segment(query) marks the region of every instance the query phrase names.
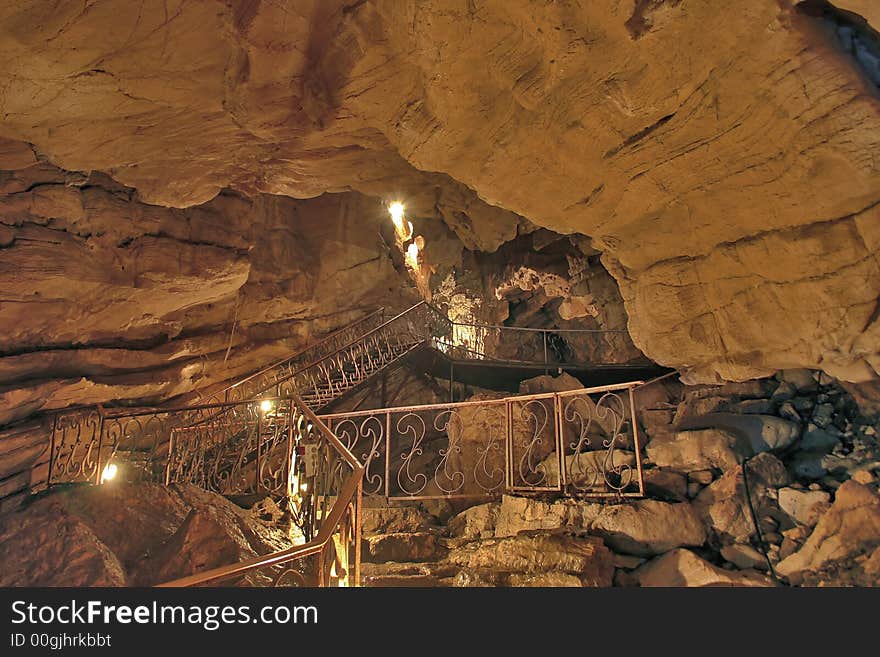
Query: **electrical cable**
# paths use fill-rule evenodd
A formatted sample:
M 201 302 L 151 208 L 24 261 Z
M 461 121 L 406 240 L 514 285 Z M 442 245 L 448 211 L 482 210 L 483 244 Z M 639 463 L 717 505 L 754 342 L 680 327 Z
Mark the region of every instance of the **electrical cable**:
M 765 559 L 772 579 L 777 586 L 782 586 L 783 582 L 778 577 L 769 556 L 755 508 L 752 501 L 748 480 L 747 467 L 751 457 L 747 457 L 742 464 L 743 481 L 745 490 L 747 503 L 756 532 L 759 547 Z

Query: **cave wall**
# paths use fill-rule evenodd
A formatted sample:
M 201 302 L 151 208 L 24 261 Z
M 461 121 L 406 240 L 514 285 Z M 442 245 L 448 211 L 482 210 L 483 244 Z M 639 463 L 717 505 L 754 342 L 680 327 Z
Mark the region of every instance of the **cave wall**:
M 40 410 L 83 404 L 126 402 L 153 403 L 242 376 L 305 345 L 310 340 L 387 303 L 394 310 L 415 301 L 415 294 L 406 295 L 406 278 L 395 265 L 381 232 L 386 224 L 382 204 L 358 194 L 335 194 L 307 201 L 264 195 L 249 199 L 227 192 L 204 205 L 181 210 L 144 204 L 133 191 L 97 173 L 71 184 L 69 174 L 50 165 L 38 164 L 4 174 L 4 191 L 0 208 L 0 233 L 2 240 L 0 319 L 0 425 Z

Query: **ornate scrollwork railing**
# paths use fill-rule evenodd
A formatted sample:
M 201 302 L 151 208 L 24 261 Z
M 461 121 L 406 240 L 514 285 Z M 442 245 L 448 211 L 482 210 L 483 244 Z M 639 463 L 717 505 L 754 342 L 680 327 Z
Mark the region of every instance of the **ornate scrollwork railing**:
M 359 457 L 365 466 L 364 494 L 389 498 L 414 500 L 495 496 L 505 492 L 563 492 L 578 496 L 611 497 L 644 495 L 639 438 L 631 390 L 641 382 L 623 384 L 556 393 L 457 403 L 391 408 L 320 416 L 350 451 Z
M 303 412 L 292 399 L 209 404 L 172 409 L 125 412 L 100 409 L 84 409 L 57 416 L 51 438 L 49 484 L 77 482 L 101 483 L 108 465 L 114 466 L 114 477 L 126 481 L 147 481 L 166 484 L 187 482 L 223 494 L 273 493 L 286 494 L 287 478 L 287 461 L 302 425 Z
M 361 337 L 384 323 L 385 308 L 380 308 L 315 342 L 293 355 L 274 363 L 218 392 L 208 401 L 236 401 L 252 399 L 272 389 L 277 382 L 288 378 L 298 371 L 316 363 L 334 354 L 347 345 L 354 343 Z
M 163 584 L 167 587 L 264 584 L 274 586 L 355 586 L 359 585 L 360 551 L 361 547 L 360 512 L 364 466 L 311 410 L 295 395 L 289 400 L 280 400 L 275 412 L 280 417 L 287 417 L 285 424 L 296 437 L 288 460 L 287 480 L 304 494 L 297 496 L 301 504 L 297 510 L 306 540 L 304 544 L 263 556 L 209 570 Z M 283 405 L 282 401 L 289 401 L 290 407 Z

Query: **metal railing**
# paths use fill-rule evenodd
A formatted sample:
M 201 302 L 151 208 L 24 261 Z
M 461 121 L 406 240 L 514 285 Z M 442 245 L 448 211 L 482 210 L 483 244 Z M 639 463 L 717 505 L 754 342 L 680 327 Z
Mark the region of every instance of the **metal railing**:
M 289 398 L 212 404 L 157 411 L 117 413 L 88 409 L 58 417 L 53 428 L 50 456 L 50 483 L 73 482 L 102 483 L 108 466 L 115 467 L 114 480 L 175 484 L 188 483 L 222 494 L 283 494 L 300 502 L 293 512 L 308 542 L 302 546 L 170 582 L 174 587 L 225 581 L 248 574 L 253 582 L 277 585 L 350 585 L 358 582 L 360 553 L 359 508 L 364 467 L 294 392 Z M 305 565 L 303 558 L 317 554 L 317 562 Z
M 225 398 L 185 407 L 128 411 L 122 409 L 106 410 L 100 406 L 75 409 L 56 414 L 52 424 L 48 484 L 79 482 L 100 483 L 104 465 L 113 457 L 117 467 L 124 467 L 131 479 L 159 480 L 156 468 L 167 462 L 174 476 L 185 471 L 192 478 L 199 471 L 208 489 L 227 494 L 244 492 L 232 470 L 255 460 L 251 453 L 275 453 L 271 446 L 280 441 L 284 429 L 283 418 L 293 427 L 293 398 L 310 408 L 318 408 L 380 371 L 427 340 L 448 334 L 448 326 L 430 305 L 423 302 L 374 327 L 383 311 L 375 312 L 322 340 L 318 348 L 311 348 L 265 369 L 217 394 Z M 195 456 L 180 454 L 194 444 L 211 446 L 205 463 L 194 463 Z M 280 404 L 273 415 L 261 412 L 257 401 Z M 264 486 L 259 490 L 276 491 L 278 486 Z M 177 447 L 170 460 L 167 455 L 172 445 Z M 219 444 L 222 435 L 229 444 Z
M 633 344 L 627 331 L 623 329 L 555 329 L 531 328 L 450 321 L 451 335 L 434 341 L 438 348 L 452 358 L 463 360 L 481 360 L 543 365 L 548 366 L 582 364 L 620 364 L 646 360 L 644 356 Z
M 279 380 L 288 378 L 301 369 L 318 362 L 359 338 L 384 323 L 385 308 L 380 308 L 327 335 L 303 349 L 260 370 L 213 394 L 206 402 L 235 401 L 251 399 L 267 391 Z
M 292 485 L 308 491 L 300 511 L 304 518 L 305 543 L 284 550 L 215 568 L 161 584 L 165 587 L 181 587 L 262 582 L 274 586 L 358 586 L 360 582 L 361 540 L 360 515 L 364 467 L 342 443 L 307 406 L 294 396 L 292 403 L 301 413 L 300 434 L 295 446 L 309 456 L 287 460 L 292 466 L 289 479 Z
M 632 390 L 642 382 L 634 382 L 562 392 L 455 403 L 402 407 L 323 415 L 319 417 L 364 464 L 364 494 L 392 499 L 413 500 L 490 497 L 509 492 L 557 492 L 586 497 L 641 497 L 644 493 L 640 443 Z
M 76 482 L 102 483 L 111 464 L 123 480 L 194 484 L 222 494 L 266 493 L 293 496 L 304 486 L 297 513 L 307 544 L 171 582 L 175 586 L 188 586 L 252 576 L 274 585 L 357 582 L 360 550 L 359 503 L 365 485 L 369 494 L 398 499 L 428 499 L 498 495 L 506 491 L 555 491 L 595 497 L 641 496 L 644 492 L 639 439 L 631 390 L 640 382 L 525 397 L 326 415 L 327 425 L 312 412 L 425 343 L 435 344 L 451 355 L 500 359 L 486 350 L 485 336 L 492 332 L 512 331 L 541 336 L 543 363 L 548 363 L 550 331 L 487 326 L 479 349 L 470 350 L 460 331 L 478 326 L 452 322 L 430 303 L 422 302 L 384 322 L 381 309 L 220 392 L 223 400 L 186 407 L 135 411 L 82 408 L 56 414 L 52 424 L 48 484 Z M 318 556 L 311 570 L 302 567 L 305 557 Z

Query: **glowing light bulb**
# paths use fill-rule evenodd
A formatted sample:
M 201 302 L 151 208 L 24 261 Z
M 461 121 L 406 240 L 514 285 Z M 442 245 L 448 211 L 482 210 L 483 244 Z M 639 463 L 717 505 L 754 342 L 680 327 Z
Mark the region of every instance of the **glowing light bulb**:
M 115 478 L 118 472 L 118 468 L 116 464 L 112 463 L 108 463 L 104 468 L 101 475 L 101 484 L 111 480 Z
M 300 489 L 303 493 L 307 492 L 308 488 L 308 484 L 307 483 L 303 483 L 300 485 Z
M 388 207 L 398 238 L 402 241 L 406 241 L 411 237 L 413 228 L 411 223 L 404 218 L 404 205 L 399 202 L 393 202 Z
M 273 410 L 274 404 L 271 400 L 264 400 L 260 402 L 260 410 L 265 413 L 269 413 Z
M 402 225 L 404 212 L 404 205 L 399 202 L 392 202 L 388 207 L 389 212 L 395 225 Z
M 424 248 L 425 244 L 425 239 L 421 236 L 417 236 L 411 244 L 407 247 L 405 259 L 408 266 L 415 270 L 419 270 L 419 256 L 420 250 Z

